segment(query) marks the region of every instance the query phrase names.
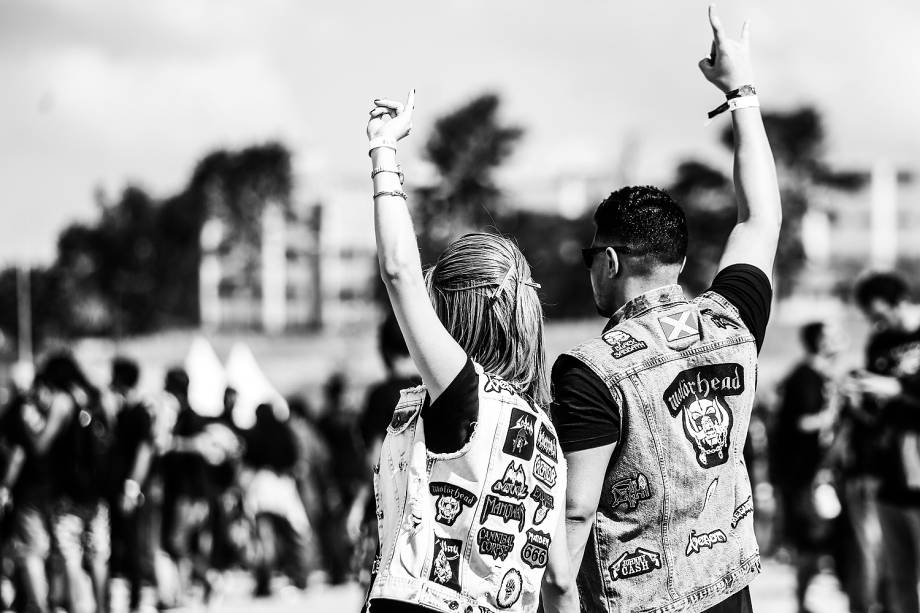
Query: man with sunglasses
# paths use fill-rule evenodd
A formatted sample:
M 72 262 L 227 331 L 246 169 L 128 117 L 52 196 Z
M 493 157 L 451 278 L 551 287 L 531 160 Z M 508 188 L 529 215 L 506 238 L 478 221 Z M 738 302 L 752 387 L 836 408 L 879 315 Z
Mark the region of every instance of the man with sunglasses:
M 697 299 L 686 299 L 677 281 L 685 259 L 688 232 L 683 211 L 666 193 L 653 187 L 626 187 L 615 192 L 599 205 L 594 217 L 596 231 L 591 246 L 582 251 L 599 313 L 611 319 L 599 337 L 581 344 L 559 358 L 553 369 L 554 419 L 568 465 L 566 512 L 568 541 L 573 567 L 579 568 L 578 585 L 584 611 L 711 611 L 739 613 L 752 610 L 747 586 L 761 568 L 752 522 L 752 492 L 742 454 L 754 400 L 758 353 L 764 337 L 772 295 L 770 278 L 779 234 L 781 209 L 774 163 L 757 103 L 748 53 L 748 26 L 743 27 L 740 40 L 731 40 L 710 7 L 710 21 L 714 36 L 712 55 L 699 63 L 704 76 L 726 94 L 727 102 L 710 114 L 732 111 L 738 220 L 729 238 L 713 285 Z

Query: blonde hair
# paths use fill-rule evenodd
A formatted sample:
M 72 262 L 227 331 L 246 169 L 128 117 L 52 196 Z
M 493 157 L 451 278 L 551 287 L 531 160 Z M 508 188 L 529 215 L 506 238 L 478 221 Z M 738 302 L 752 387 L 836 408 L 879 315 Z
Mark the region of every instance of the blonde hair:
M 514 242 L 500 235 L 483 233 L 470 233 L 456 240 L 441 254 L 435 265 L 426 272 L 426 285 L 436 312 L 442 323 L 471 359 L 480 364 L 486 372 L 497 375 L 513 385 L 536 405 L 546 408 L 550 401 L 545 362 L 542 307 L 536 289 L 540 287 L 532 280 L 530 266 Z

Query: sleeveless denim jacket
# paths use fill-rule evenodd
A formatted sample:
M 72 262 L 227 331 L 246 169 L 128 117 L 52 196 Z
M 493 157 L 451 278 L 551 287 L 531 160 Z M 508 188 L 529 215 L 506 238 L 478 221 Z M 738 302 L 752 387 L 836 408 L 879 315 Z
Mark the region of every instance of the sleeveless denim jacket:
M 565 464 L 554 427 L 547 414 L 534 408 L 506 382 L 474 365 L 479 378 L 479 417 L 470 441 L 457 453 L 435 454 L 427 450 L 421 413 L 426 393 L 424 386 L 402 391 L 385 439 L 374 478 L 380 540 L 380 554 L 370 595 L 370 613 L 377 597 L 417 604 L 445 613 L 531 612 L 537 609 L 542 578 L 560 514 L 564 512 Z
M 700 612 L 744 588 L 760 571 L 759 553 L 753 530 L 752 492 L 742 453 L 752 411 L 757 374 L 757 353 L 754 339 L 734 306 L 717 293 L 707 292 L 691 302 L 685 299 L 679 284 L 656 289 L 630 301 L 614 315 L 601 337 L 580 345 L 568 353 L 588 366 L 606 383 L 621 412 L 621 437 L 607 470 L 594 525 L 578 577 L 583 610 L 614 612 Z

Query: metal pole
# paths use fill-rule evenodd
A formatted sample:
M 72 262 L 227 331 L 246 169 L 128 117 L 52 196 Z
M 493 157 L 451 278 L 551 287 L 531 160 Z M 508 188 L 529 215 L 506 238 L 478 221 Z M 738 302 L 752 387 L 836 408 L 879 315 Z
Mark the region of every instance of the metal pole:
M 31 364 L 33 360 L 32 333 L 32 328 L 30 268 L 17 265 L 17 302 L 18 324 L 18 361 Z

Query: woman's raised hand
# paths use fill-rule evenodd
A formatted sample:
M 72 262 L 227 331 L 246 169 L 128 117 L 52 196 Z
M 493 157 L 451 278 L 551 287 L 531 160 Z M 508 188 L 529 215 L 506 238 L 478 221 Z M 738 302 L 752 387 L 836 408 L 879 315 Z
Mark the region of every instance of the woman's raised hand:
M 415 91 L 413 88 L 409 93 L 405 104 L 387 99 L 374 99 L 375 106 L 370 112 L 370 119 L 367 126 L 367 135 L 370 140 L 377 139 L 391 140 L 395 142 L 405 137 L 411 132 L 412 124 L 412 119 L 415 103 Z

